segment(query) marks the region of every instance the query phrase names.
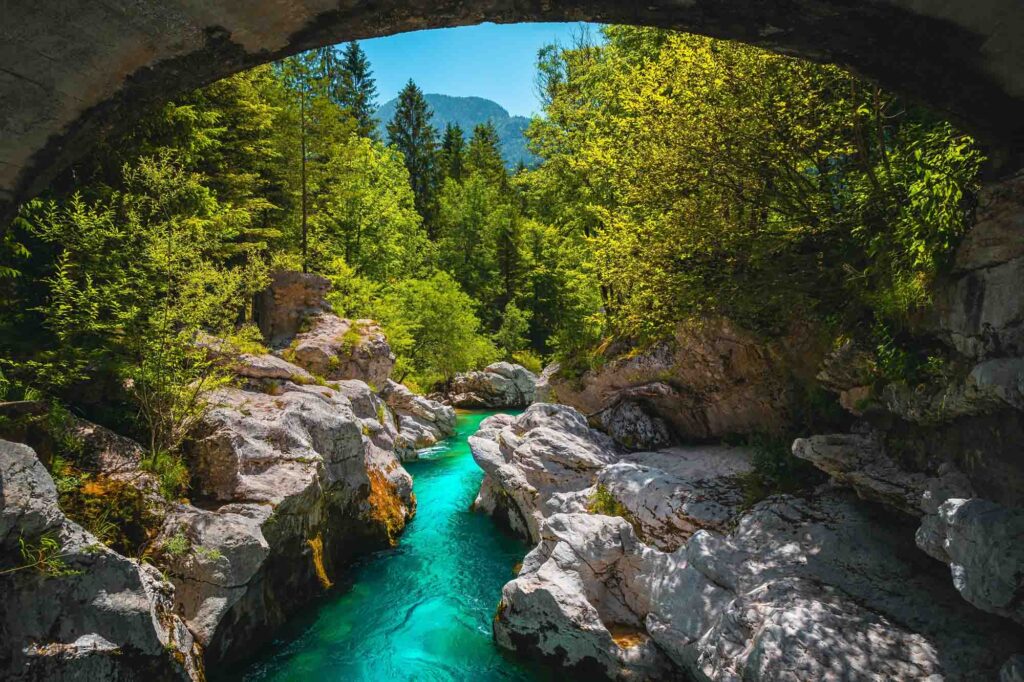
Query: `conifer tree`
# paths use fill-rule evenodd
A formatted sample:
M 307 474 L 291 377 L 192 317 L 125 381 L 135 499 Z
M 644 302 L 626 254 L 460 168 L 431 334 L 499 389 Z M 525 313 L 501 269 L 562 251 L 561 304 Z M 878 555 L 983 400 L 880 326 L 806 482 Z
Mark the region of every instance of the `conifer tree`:
M 445 176 L 461 183 L 464 172 L 465 140 L 462 128 L 457 124 L 448 123 L 446 126 L 441 147 L 441 169 Z
M 389 140 L 403 155 L 415 198 L 415 207 L 422 217 L 432 240 L 435 236 L 435 204 L 438 174 L 437 132 L 431 123 L 432 114 L 420 88 L 410 79 L 399 95 L 396 111 L 392 120 L 387 126 Z
M 366 137 L 376 138 L 376 121 L 375 117 L 377 90 L 368 59 L 357 41 L 346 44 L 340 63 L 340 79 L 336 85 L 334 98 L 337 104 L 346 109 L 356 121 L 359 134 Z
M 482 173 L 490 182 L 503 185 L 507 179 L 507 173 L 501 153 L 499 137 L 496 129 L 492 122 L 488 121 L 475 126 L 466 156 L 466 166 L 468 171 Z

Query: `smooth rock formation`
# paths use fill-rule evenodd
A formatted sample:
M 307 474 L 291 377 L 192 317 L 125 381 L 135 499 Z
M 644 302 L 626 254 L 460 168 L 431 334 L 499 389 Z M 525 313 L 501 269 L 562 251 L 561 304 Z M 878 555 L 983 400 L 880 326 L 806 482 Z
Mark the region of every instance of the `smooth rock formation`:
M 397 418 L 399 431 L 395 445 L 396 451 L 403 460 L 415 459 L 417 450 L 435 445 L 443 439 L 455 435 L 456 415 L 454 408 L 415 394 L 405 386 L 388 379 L 379 393 Z
M 767 341 L 721 318 L 678 325 L 673 339 L 636 352 L 621 342 L 608 348 L 606 361 L 597 370 L 588 370 L 577 376 L 567 373 L 563 366 L 546 368 L 540 380 L 542 400 L 572 405 L 629 448 L 646 449 L 662 446 L 669 435 L 685 441 L 714 439 L 737 434 L 780 433 L 792 421 L 800 397 L 795 386 L 811 380 L 824 353 L 816 336 L 805 329 L 795 329 L 783 340 Z
M 904 524 L 882 524 L 863 503 L 826 491 L 812 502 L 783 497 L 757 504 L 728 536 L 701 530 L 674 553 L 665 553 L 639 542 L 631 526 L 621 518 L 579 514 L 555 514 L 544 523 L 541 543 L 527 556 L 519 576 L 505 586 L 494 625 L 496 639 L 502 646 L 551 660 L 578 671 L 613 679 L 679 679 L 750 680 L 811 679 L 988 680 L 1019 645 L 1021 632 L 970 607 L 958 597 L 935 566 L 898 550 L 910 529 Z
M 167 516 L 160 538 L 175 591 L 175 606 L 206 650 L 207 663 L 218 663 L 249 653 L 305 601 L 321 593 L 353 556 L 392 543 L 415 509 L 411 480 L 393 452 L 398 434 L 387 406 L 364 382 L 350 380 L 327 386 L 272 381 L 243 388 L 224 388 L 209 397 L 213 405 L 189 454 L 199 508 L 182 505 Z
M 376 389 L 381 387 L 387 381 L 395 362 L 395 357 L 380 327 L 371 320 L 345 320 L 331 314 L 325 313 L 306 318 L 307 330 L 296 335 L 289 346 L 282 354 L 285 358 L 318 376 L 331 380 L 356 379 L 367 383 Z
M 487 408 L 492 409 L 525 407 L 533 402 L 538 378 L 530 371 L 519 365 L 506 362 L 496 362 L 479 371 L 474 371 L 458 374 L 453 380 L 449 390 L 450 402 L 457 407 L 466 408 Z
M 7 680 L 202 680 L 199 649 L 193 646 L 192 636 L 173 609 L 169 596 L 173 590 L 154 568 L 116 554 L 60 511 L 55 483 L 30 447 L 0 440 L 0 595 L 0 676 Z M 45 541 L 54 543 L 52 550 L 42 550 Z

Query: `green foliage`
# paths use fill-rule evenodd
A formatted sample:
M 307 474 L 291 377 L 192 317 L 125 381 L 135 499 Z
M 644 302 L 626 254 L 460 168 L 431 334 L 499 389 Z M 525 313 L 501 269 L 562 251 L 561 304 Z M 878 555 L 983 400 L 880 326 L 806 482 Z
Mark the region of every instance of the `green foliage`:
M 515 363 L 520 365 L 532 372 L 539 375 L 543 370 L 544 366 L 543 359 L 535 352 L 528 350 L 513 352 L 510 360 Z
M 387 133 L 390 142 L 403 157 L 415 199 L 416 210 L 427 222 L 428 226 L 433 225 L 434 204 L 438 180 L 437 132 L 431 123 L 432 114 L 420 90 L 411 79 L 400 93 L 394 116 L 387 126 Z
M 628 519 L 630 515 L 627 509 L 615 497 L 607 487 L 599 483 L 590 497 L 587 508 L 590 513 L 611 516 L 618 516 Z
M 180 498 L 188 488 L 190 476 L 188 469 L 183 460 L 177 455 L 164 451 L 158 451 L 142 463 L 142 469 L 153 474 L 158 478 L 161 493 L 167 500 L 174 500 Z
M 54 532 L 42 534 L 35 542 L 26 541 L 24 537 L 19 537 L 19 548 L 23 564 L 0 571 L 0 575 L 7 574 L 22 570 L 34 570 L 42 576 L 49 578 L 73 576 L 83 572 L 71 568 L 64 559 L 63 549 L 61 542 Z
M 165 554 L 171 557 L 181 557 L 188 553 L 192 547 L 191 542 L 181 530 L 163 542 L 161 549 Z
M 583 262 L 594 272 L 601 303 L 611 333 L 636 339 L 666 336 L 679 321 L 720 314 L 756 331 L 781 334 L 793 320 L 837 318 L 849 330 L 870 328 L 876 318 L 901 331 L 928 300 L 931 282 L 947 263 L 965 228 L 981 157 L 973 142 L 944 123 L 838 68 L 791 59 L 746 46 L 695 36 L 640 28 L 607 27 L 605 44 L 547 48 L 539 57 L 540 85 L 547 98 L 544 117 L 535 120 L 530 131 L 533 148 L 545 161 L 521 180 L 536 214 L 565 234 L 584 235 Z
M 530 313 L 517 307 L 514 303 L 510 302 L 504 308 L 501 325 L 493 338 L 494 343 L 503 353 L 506 359 L 512 359 L 513 355 L 527 346 L 527 336 L 529 329 Z
M 355 40 L 346 45 L 339 66 L 338 73 L 332 77 L 332 95 L 335 102 L 356 120 L 358 134 L 364 137 L 374 137 L 376 128 L 376 87 L 366 54 Z

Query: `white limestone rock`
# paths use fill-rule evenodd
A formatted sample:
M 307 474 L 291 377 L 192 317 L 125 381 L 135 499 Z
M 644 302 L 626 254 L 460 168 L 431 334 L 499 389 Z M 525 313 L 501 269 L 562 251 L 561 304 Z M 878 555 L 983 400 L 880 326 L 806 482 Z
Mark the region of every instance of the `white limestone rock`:
M 449 392 L 451 403 L 457 407 L 468 408 L 519 408 L 529 406 L 534 399 L 538 377 L 520 365 L 506 362 L 495 362 L 480 371 L 473 371 L 459 374 L 454 378 Z
M 55 484 L 31 447 L 0 440 L 0 572 L 0 677 L 6 680 L 64 680 L 135 679 L 202 680 L 192 637 L 173 611 L 168 596 L 171 590 L 153 569 L 115 553 L 61 512 Z M 22 540 L 30 547 L 38 546 L 44 536 L 59 544 L 60 571 L 42 572 L 36 568 L 17 568 L 27 563 L 19 548 Z

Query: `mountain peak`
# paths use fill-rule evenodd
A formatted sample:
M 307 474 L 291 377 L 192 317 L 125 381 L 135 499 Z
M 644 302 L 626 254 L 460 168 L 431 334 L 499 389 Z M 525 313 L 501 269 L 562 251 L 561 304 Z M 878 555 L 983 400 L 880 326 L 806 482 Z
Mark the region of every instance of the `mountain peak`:
M 512 116 L 506 109 L 496 102 L 485 98 L 473 96 L 454 96 L 436 93 L 431 93 L 423 95 L 433 113 L 433 124 L 440 134 L 448 123 L 457 124 L 462 128 L 468 141 L 476 125 L 489 121 L 494 125 L 498 132 L 502 154 L 507 167 L 514 168 L 522 161 L 529 166 L 536 165 L 538 159 L 527 150 L 525 133 L 531 119 L 521 116 Z M 393 118 L 397 104 L 397 98 L 384 103 L 375 113 L 382 138 L 386 139 L 386 124 Z

